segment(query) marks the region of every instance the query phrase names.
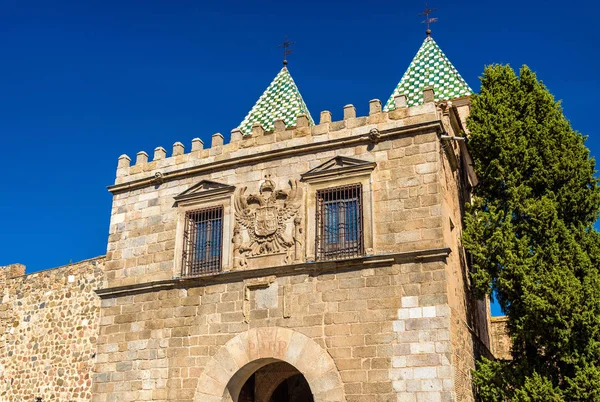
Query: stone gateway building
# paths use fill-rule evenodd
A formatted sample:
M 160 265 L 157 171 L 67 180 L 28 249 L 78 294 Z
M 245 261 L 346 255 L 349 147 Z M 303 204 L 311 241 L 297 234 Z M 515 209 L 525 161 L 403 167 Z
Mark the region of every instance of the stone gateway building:
M 226 143 L 222 134 L 214 134 L 209 148 L 195 138 L 188 153 L 182 143 L 176 142 L 169 157 L 163 147 L 156 148 L 152 159 L 144 152 L 138 153 L 134 165 L 125 154 L 119 158 L 115 184 L 109 187 L 113 200 L 106 256 L 30 275 L 18 264 L 2 268 L 0 278 L 0 401 L 51 401 L 308 402 L 375 401 L 426 402 L 474 401 L 470 371 L 480 355 L 492 356 L 492 326 L 486 301 L 472 299 L 469 289 L 468 258 L 461 245 L 462 207 L 476 181 L 464 140 L 471 90 L 429 34 L 385 106 L 378 100 L 370 100 L 368 116 L 357 116 L 353 105 L 344 106 L 342 121 L 332 121 L 331 112 L 321 111 L 318 123 L 312 118 L 287 67 L 283 67 Z

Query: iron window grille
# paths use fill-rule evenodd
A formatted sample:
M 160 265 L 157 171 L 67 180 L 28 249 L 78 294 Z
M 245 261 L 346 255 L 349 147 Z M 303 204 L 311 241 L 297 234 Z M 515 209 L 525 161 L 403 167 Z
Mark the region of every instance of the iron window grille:
M 223 206 L 218 206 L 214 207 L 206 208 L 186 212 L 183 242 L 182 276 L 191 276 L 219 272 L 222 264 L 223 212 Z
M 362 201 L 362 188 L 360 183 L 317 191 L 316 232 L 316 254 L 317 260 L 334 260 L 358 257 L 364 255 Z

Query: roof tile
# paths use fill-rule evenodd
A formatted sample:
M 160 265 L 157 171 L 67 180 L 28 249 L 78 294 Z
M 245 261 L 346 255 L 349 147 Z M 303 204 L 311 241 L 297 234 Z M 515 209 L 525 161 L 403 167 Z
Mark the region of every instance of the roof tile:
M 246 135 L 250 135 L 252 131 L 252 126 L 257 123 L 262 125 L 265 131 L 269 131 L 273 130 L 275 120 L 280 119 L 284 120 L 287 128 L 295 125 L 297 116 L 305 113 L 308 117 L 310 126 L 315 124 L 298 89 L 287 68 L 284 66 L 267 88 L 238 127 Z
M 423 89 L 427 87 L 433 87 L 435 101 L 448 100 L 470 95 L 474 93 L 434 40 L 429 35 L 425 40 L 384 107 L 384 111 L 394 110 L 395 106 L 394 97 L 401 95 L 405 95 L 407 99 L 407 106 L 411 106 L 418 105 L 423 103 Z

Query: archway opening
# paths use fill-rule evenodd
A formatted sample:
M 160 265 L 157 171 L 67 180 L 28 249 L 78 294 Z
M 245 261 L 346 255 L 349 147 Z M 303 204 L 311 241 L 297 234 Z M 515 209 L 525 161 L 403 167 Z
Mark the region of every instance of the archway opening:
M 315 402 L 308 383 L 304 376 L 294 366 L 282 361 L 277 361 L 265 365 L 254 371 L 242 386 L 237 401 L 240 402 Z
M 311 394 L 305 401 L 310 402 L 335 402 L 346 400 L 340 375 L 332 358 L 322 346 L 302 333 L 285 328 L 274 327 L 252 328 L 232 338 L 216 352 L 206 364 L 198 380 L 194 402 L 237 402 L 242 388 L 251 376 L 267 365 L 284 362 L 292 366 L 294 374 L 301 373 L 309 385 Z M 292 393 L 292 399 L 302 392 L 297 391 Z M 272 381 L 278 386 L 281 382 Z M 257 395 L 260 397 L 267 393 Z M 292 389 L 297 388 L 292 384 Z

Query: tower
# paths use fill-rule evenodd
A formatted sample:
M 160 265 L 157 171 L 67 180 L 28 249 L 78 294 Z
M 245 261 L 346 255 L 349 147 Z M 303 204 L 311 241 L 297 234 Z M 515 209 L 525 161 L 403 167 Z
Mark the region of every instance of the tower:
M 285 64 L 225 144 L 222 134 L 214 134 L 209 149 L 195 139 L 188 154 L 181 143 L 175 143 L 170 158 L 159 146 L 152 161 L 142 152 L 133 166 L 125 155 L 119 159 L 116 182 L 109 188 L 114 196 L 106 268 L 107 287 L 97 291 L 107 307 L 102 309 L 98 351 L 99 357 L 92 390 L 97 400 L 183 400 L 187 401 L 276 400 L 293 396 L 318 401 L 387 400 L 415 402 L 473 400 L 470 375 L 476 355 L 489 353 L 485 303 L 470 299 L 467 264 L 460 242 L 462 205 L 476 180 L 462 139 L 472 91 L 429 34 L 383 108 L 379 100 L 370 100 L 368 116 L 357 116 L 353 105 L 344 106 L 344 120 L 332 121 L 331 112 L 321 111 L 319 124 L 314 122 Z
M 468 280 L 468 261 L 460 243 L 463 205 L 477 181 L 464 140 L 472 91 L 428 32 L 426 38 L 384 106 L 377 98 L 369 101 L 369 114 L 358 117 L 354 105 L 345 105 L 342 120 L 334 121 L 329 111 L 322 111 L 314 121 L 286 63 L 228 138 L 216 132 L 207 146 L 198 138 L 192 139 L 189 152 L 181 141 L 173 144 L 170 154 L 159 145 L 151 157 L 141 150 L 133 163 L 127 155 L 119 157 L 115 183 L 109 187 L 113 200 L 106 256 L 27 276 L 22 265 L 5 266 L 0 283 L 4 293 L 0 318 L 3 335 L 0 346 L 0 395 L 8 398 L 110 401 L 182 401 L 191 402 L 244 401 L 395 401 L 410 402 L 473 401 L 470 372 L 478 355 L 490 356 L 489 316 L 485 301 L 471 298 Z

